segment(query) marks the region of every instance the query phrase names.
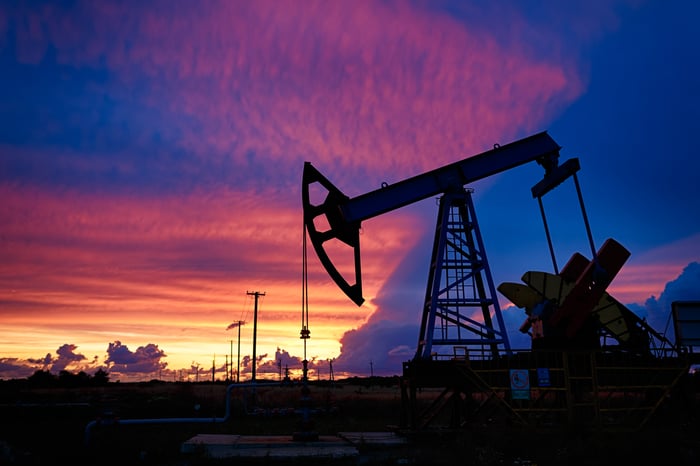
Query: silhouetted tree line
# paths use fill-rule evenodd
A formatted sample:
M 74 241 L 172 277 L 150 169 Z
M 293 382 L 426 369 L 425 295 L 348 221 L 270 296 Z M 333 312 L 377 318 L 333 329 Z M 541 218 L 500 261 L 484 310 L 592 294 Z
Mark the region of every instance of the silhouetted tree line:
M 29 386 L 39 388 L 50 388 L 54 387 L 61 388 L 71 388 L 97 386 L 101 386 L 106 385 L 109 381 L 109 373 L 102 369 L 98 369 L 92 376 L 83 371 L 76 373 L 65 370 L 61 370 L 57 375 L 52 373 L 47 370 L 38 370 L 26 379 L 26 382 Z
M 400 378 L 397 374 L 393 376 L 378 376 L 360 377 L 354 376 L 346 379 L 346 383 L 350 385 L 363 385 L 368 387 L 371 386 L 389 387 L 396 386 L 400 386 Z

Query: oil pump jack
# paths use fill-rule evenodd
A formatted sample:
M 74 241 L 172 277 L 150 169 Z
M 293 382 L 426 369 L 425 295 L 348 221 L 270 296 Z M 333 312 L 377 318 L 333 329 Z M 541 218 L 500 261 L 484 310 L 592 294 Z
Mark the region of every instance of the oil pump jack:
M 322 265 L 336 284 L 358 307 L 363 301 L 360 247 L 361 222 L 433 196 L 441 196 L 415 357 L 403 364 L 401 425 L 415 430 L 426 427 L 451 405 L 450 426 L 464 425 L 494 407 L 524 425 L 590 424 L 600 426 L 606 408 L 599 398 L 601 377 L 609 392 L 634 394 L 630 409 L 613 408 L 626 414 L 612 423 L 619 429 L 624 422 L 638 425 L 647 421 L 690 364 L 685 358 L 653 358 L 648 349 L 653 340 L 679 354 L 679 350 L 605 291 L 630 254 L 619 242 L 609 238 L 599 250 L 595 251 L 576 173 L 581 167 L 576 157 L 559 164 L 560 147 L 545 131 L 462 160 L 352 198 L 344 194 L 307 161 L 304 166 L 302 188 L 304 228 Z M 540 205 L 555 272 L 526 272 L 522 282 L 494 285 L 469 188 L 464 186 L 531 162 L 537 162 L 544 170 L 544 176 L 531 190 Z M 577 252 L 560 272 L 557 266 L 541 198 L 569 178 L 574 178 L 591 248 L 591 261 Z M 611 337 L 625 353 L 643 357 L 646 365 L 661 362 L 645 373 L 637 371 L 629 380 L 600 373 L 608 359 L 600 353 L 602 337 Z M 495 290 L 526 311 L 526 321 L 519 329 L 532 335 L 531 351 L 512 350 Z M 352 250 L 352 274 L 341 273 L 328 252 L 336 247 Z M 435 400 L 421 411 L 416 390 L 430 387 L 443 389 Z M 639 399 L 649 400 L 651 387 L 655 396 L 640 409 Z M 537 372 L 538 378 L 533 390 L 528 378 Z M 321 202 L 312 203 L 312 189 L 317 195 Z M 639 358 L 630 365 L 639 369 Z

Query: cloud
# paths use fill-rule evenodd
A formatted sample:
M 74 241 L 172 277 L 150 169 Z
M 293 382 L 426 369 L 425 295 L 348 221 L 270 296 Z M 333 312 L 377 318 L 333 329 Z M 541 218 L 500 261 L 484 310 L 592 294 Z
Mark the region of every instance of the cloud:
M 400 345 L 396 347 L 391 349 L 387 353 L 388 356 L 394 357 L 398 356 L 402 357 L 407 360 L 408 359 L 415 355 L 415 348 L 411 348 L 410 346 L 406 345 Z
M 368 376 L 371 370 L 376 375 L 391 375 L 400 374 L 403 362 L 411 358 L 406 356 L 406 348 L 413 348 L 413 355 L 415 351 L 415 343 L 418 337 L 418 322 L 401 324 L 394 321 L 375 321 L 365 324 L 357 329 L 346 332 L 341 339 L 342 346 L 340 355 L 334 363 L 335 370 Z M 405 349 L 397 352 L 397 348 Z
M 341 351 L 334 365 L 340 371 L 362 373 L 368 372 L 370 360 L 377 375 L 392 375 L 400 372 L 403 361 L 411 358 L 406 356 L 407 348 L 412 348 L 412 356 L 415 352 L 419 334 L 419 327 L 422 309 L 420 304 L 424 299 L 430 255 L 429 257 L 432 232 L 414 239 L 414 245 L 403 255 L 400 263 L 388 273 L 385 281 L 370 304 L 374 307 L 374 311 L 362 325 L 344 333 L 341 339 Z
M 79 353 L 75 353 L 77 346 L 72 344 L 64 344 L 56 350 L 58 357 L 53 362 L 51 370 L 54 372 L 59 372 L 66 369 L 69 365 L 77 363 L 86 359 L 84 355 Z
M 671 321 L 672 302 L 677 301 L 700 301 L 700 262 L 692 262 L 687 265 L 675 279 L 667 283 L 663 291 L 658 297 L 654 296 L 649 297 L 642 305 L 638 304 L 629 304 L 628 307 L 640 317 L 646 319 L 652 327 L 658 332 L 664 334 L 672 341 L 674 341 L 674 330 Z
M 36 366 L 28 365 L 28 361 L 17 358 L 0 358 L 0 378 L 5 379 L 13 379 L 26 378 L 32 375 L 36 370 L 40 370 Z
M 45 357 L 37 359 L 30 358 L 26 361 L 31 364 L 39 366 L 37 370 L 43 370 L 55 373 L 65 370 L 76 372 L 87 370 L 93 366 L 95 361 L 91 363 L 81 363 L 88 359 L 82 354 L 76 352 L 78 346 L 74 344 L 62 344 L 56 351 L 57 357 L 54 358 L 49 352 Z
M 41 366 L 41 370 L 47 371 L 49 368 L 53 360 L 51 353 L 47 353 L 44 358 L 38 359 L 29 358 L 28 361 L 33 364 L 40 364 Z
M 84 183 L 81 172 L 92 173 L 101 182 L 127 184 L 140 189 L 150 185 L 190 184 L 175 173 L 188 173 L 196 183 L 238 182 L 255 189 L 267 183 L 288 183 L 283 174 L 307 159 L 331 165 L 342 175 L 342 167 L 405 175 L 453 160 L 456 155 L 470 153 L 537 127 L 546 117 L 560 110 L 583 91 L 574 64 L 522 50 L 516 40 L 501 45 L 493 34 L 479 27 L 480 17 L 456 20 L 444 11 L 419 4 L 374 1 L 357 3 L 310 1 L 301 10 L 294 3 L 213 1 L 196 6 L 153 3 L 138 6 L 87 2 L 12 9 L 8 14 L 18 26 L 9 30 L 15 38 L 19 63 L 26 67 L 48 67 L 60 92 L 44 100 L 55 126 L 32 125 L 28 139 L 53 143 L 70 141 L 75 150 L 95 154 L 89 161 L 68 151 L 59 159 L 44 158 L 46 173 L 75 171 L 72 181 Z M 12 160 L 36 173 L 38 168 L 10 154 Z M 27 114 L 31 122 L 41 115 Z
M 37 371 L 47 371 L 56 374 L 62 371 L 66 371 L 75 373 L 80 372 L 89 372 L 95 370 L 100 366 L 97 355 L 91 361 L 81 353 L 76 352 L 78 346 L 73 344 L 66 343 L 59 346 L 56 350 L 55 358 L 51 353 L 47 353 L 44 357 L 23 359 L 19 358 L 0 358 L 0 378 L 6 379 L 17 378 L 25 378 Z
M 114 372 L 120 374 L 147 374 L 156 373 L 166 368 L 169 363 L 160 361 L 167 356 L 163 350 L 160 350 L 156 344 L 150 343 L 145 346 L 140 346 L 134 352 L 130 351 L 126 345 L 123 345 L 119 340 L 109 344 L 107 350 L 107 357 L 105 362 L 108 366 L 110 372 Z
M 656 294 L 661 294 L 668 283 L 676 278 L 688 265 L 689 261 L 700 261 L 700 232 L 692 235 L 669 242 L 645 251 L 640 254 L 633 254 L 630 259 L 610 287 L 610 292 L 620 301 L 626 303 L 634 302 L 640 304 L 649 297 L 649 293 Z
M 278 347 L 275 353 L 274 358 L 264 362 L 258 366 L 258 371 L 261 373 L 273 373 L 277 374 L 281 370 L 283 374 L 287 368 L 297 373 L 303 368 L 303 358 L 298 356 L 291 355 L 287 350 L 281 349 Z M 313 357 L 309 360 L 307 360 L 307 367 L 311 369 L 316 367 L 316 363 Z

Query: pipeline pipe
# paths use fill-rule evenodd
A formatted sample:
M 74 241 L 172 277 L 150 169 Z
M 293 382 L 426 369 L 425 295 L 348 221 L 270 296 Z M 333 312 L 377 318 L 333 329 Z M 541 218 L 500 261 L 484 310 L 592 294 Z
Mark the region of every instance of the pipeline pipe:
M 135 425 L 152 424 L 205 423 L 220 423 L 227 422 L 231 416 L 231 392 L 236 388 L 252 388 L 270 386 L 280 386 L 281 384 L 277 382 L 262 383 L 256 382 L 249 382 L 247 383 L 233 383 L 228 385 L 226 390 L 225 409 L 225 415 L 221 417 L 176 418 L 167 418 L 123 419 L 107 421 L 95 420 L 89 422 L 85 427 L 84 442 L 85 446 L 89 446 L 91 439 L 91 431 L 98 425 Z

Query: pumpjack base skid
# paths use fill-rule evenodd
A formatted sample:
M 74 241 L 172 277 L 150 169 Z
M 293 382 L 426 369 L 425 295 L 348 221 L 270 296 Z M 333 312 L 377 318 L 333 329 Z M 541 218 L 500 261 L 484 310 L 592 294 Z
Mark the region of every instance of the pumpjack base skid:
M 412 360 L 404 363 L 401 381 L 401 429 L 405 432 L 419 433 L 439 429 L 461 429 L 495 423 L 509 428 L 536 431 L 584 430 L 602 432 L 632 432 L 641 430 L 653 419 L 662 405 L 672 404 L 676 407 L 684 402 L 680 388 L 688 379 L 689 369 L 693 362 L 689 355 L 670 354 L 666 357 L 645 357 L 617 351 L 562 351 L 536 350 L 515 352 L 511 357 L 488 360 L 453 359 L 439 360 Z M 527 385 L 514 389 L 513 374 L 527 374 Z

